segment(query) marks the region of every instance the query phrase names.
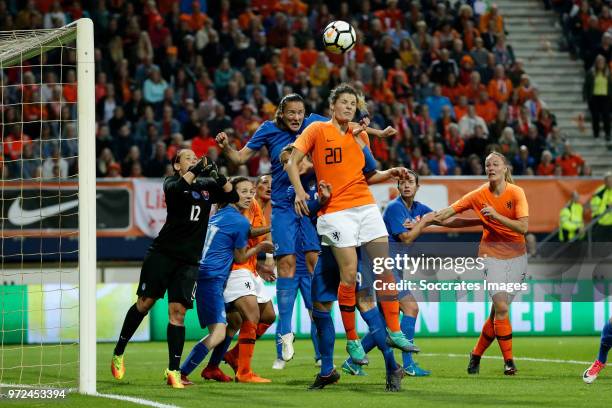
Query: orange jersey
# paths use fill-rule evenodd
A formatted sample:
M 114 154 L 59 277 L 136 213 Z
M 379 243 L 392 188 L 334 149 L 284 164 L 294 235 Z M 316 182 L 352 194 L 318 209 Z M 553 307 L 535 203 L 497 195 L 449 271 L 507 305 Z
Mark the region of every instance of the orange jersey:
M 526 252 L 524 235 L 516 232 L 499 222 L 484 216 L 480 211 L 486 206 L 491 206 L 500 214 L 510 219 L 515 220 L 528 216 L 528 205 L 525 194 L 522 188 L 516 185 L 507 183 L 505 191 L 497 198 L 489 189 L 488 183 L 467 194 L 451 205 L 457 214 L 470 209 L 474 210 L 483 224 L 483 234 L 480 244 L 479 256 L 489 256 L 500 259 L 509 259 L 522 255 Z
M 295 141 L 294 146 L 303 153 L 311 155 L 317 180 L 329 182 L 332 187 L 332 195 L 328 203 L 318 214 L 324 214 L 375 203 L 375 202 L 362 171 L 365 165 L 365 159 L 361 149 L 349 129 L 343 134 L 329 121 L 327 122 L 315 122 L 309 125 Z M 369 147 L 369 140 L 367 134 L 363 133 L 359 136 Z
M 263 211 L 255 199 L 252 202 L 248 209 L 242 212 L 242 215 L 247 218 L 252 227 L 262 227 L 267 225 L 265 220 Z M 257 255 L 254 255 L 242 264 L 233 263 L 231 270 L 247 269 L 256 275 Z M 247 247 L 252 248 L 266 238 L 266 234 L 253 238 L 249 238 Z

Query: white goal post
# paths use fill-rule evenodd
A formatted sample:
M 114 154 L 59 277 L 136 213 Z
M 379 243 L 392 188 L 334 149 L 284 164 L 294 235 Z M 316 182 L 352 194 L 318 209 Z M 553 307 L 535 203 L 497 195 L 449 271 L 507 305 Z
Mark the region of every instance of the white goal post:
M 96 233 L 95 72 L 93 22 L 86 17 L 58 29 L 0 32 L 0 83 L 2 90 L 0 147 L 4 156 L 9 148 L 15 154 L 8 160 L 0 159 L 2 270 L 0 311 L 2 315 L 0 385 L 65 387 L 78 385 L 79 393 L 96 395 Z M 54 252 L 40 248 L 35 254 L 27 253 L 21 243 L 21 251 L 6 249 L 5 245 L 10 239 L 26 241 L 26 237 L 44 238 L 48 232 L 45 221 L 51 217 L 50 207 L 57 208 L 59 249 Z M 60 277 L 56 292 L 65 292 L 57 295 L 46 289 L 47 277 L 43 264 L 48 254 L 60 256 L 56 272 Z M 63 260 L 62 241 L 76 241 L 78 236 L 78 265 L 75 269 Z M 69 158 L 72 168 L 70 176 L 63 174 L 59 165 L 63 158 L 61 150 L 65 142 L 74 146 Z M 27 337 L 32 330 L 25 316 L 38 313 L 41 326 L 35 341 Z M 42 114 L 33 120 L 23 115 L 30 108 L 39 108 L 38 113 L 52 110 L 51 105 L 60 113 L 49 120 Z M 29 285 L 33 283 L 40 298 L 38 309 L 20 300 L 31 295 Z M 5 317 L 13 313 L 21 313 L 21 328 L 5 326 Z M 58 362 L 50 363 L 44 353 L 47 347 L 55 347 Z M 70 184 L 71 197 L 78 196 L 78 215 L 74 213 L 77 200 L 65 201 L 65 184 Z M 58 64 L 47 66 L 45 54 L 53 52 L 60 55 Z M 24 262 L 28 255 L 39 256 L 40 266 L 28 267 Z M 40 153 L 25 157 L 26 143 L 39 147 Z M 54 69 L 60 72 L 59 79 L 51 81 L 42 78 Z M 38 344 L 39 361 L 32 362 L 28 352 Z M 44 142 L 54 142 L 53 154 L 43 153 Z M 54 140 L 43 137 L 44 128 L 54 128 Z M 76 70 L 76 79 L 66 80 L 64 72 Z M 27 199 L 40 201 L 38 207 L 26 207 Z M 53 179 L 43 173 L 49 159 Z M 36 162 L 26 177 L 24 170 L 28 161 Z M 64 227 L 62 215 L 72 217 L 70 227 Z M 64 351 L 69 345 L 76 356 L 71 360 Z M 61 115 L 69 104 L 71 114 L 66 121 Z M 70 100 L 64 98 L 66 88 L 76 93 Z M 55 92 L 51 98 L 41 96 L 43 89 Z M 54 182 L 57 187 L 54 196 L 46 191 Z M 46 306 L 50 298 L 59 299 L 57 306 Z M 62 276 L 69 276 L 70 289 L 66 289 Z M 70 343 L 63 343 L 63 333 L 70 333 Z M 66 298 L 79 305 L 64 307 Z M 64 53 L 71 53 L 71 59 L 64 65 Z M 21 336 L 21 341 L 5 341 L 11 334 L 13 338 Z M 50 197 L 55 200 L 52 206 L 44 202 Z M 33 225 L 39 225 L 40 234 L 36 235 Z M 21 284 L 22 292 L 10 291 Z M 11 310 L 10 299 L 17 299 Z M 78 332 L 75 324 L 78 309 Z M 47 317 L 56 311 L 57 318 Z M 70 319 L 75 321 L 72 326 L 67 326 Z M 6 217 L 5 205 L 10 208 Z M 40 197 L 32 197 L 39 190 Z

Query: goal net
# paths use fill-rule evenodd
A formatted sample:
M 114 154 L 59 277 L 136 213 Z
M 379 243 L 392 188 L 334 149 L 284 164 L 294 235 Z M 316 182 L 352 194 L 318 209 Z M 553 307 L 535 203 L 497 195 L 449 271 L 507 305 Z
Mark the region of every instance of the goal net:
M 18 386 L 53 387 L 78 389 L 84 393 L 95 393 L 96 334 L 95 325 L 96 282 L 95 123 L 93 25 L 90 19 L 82 19 L 60 29 L 0 32 L 0 137 L 0 260 L 1 264 L 0 299 L 0 387 Z

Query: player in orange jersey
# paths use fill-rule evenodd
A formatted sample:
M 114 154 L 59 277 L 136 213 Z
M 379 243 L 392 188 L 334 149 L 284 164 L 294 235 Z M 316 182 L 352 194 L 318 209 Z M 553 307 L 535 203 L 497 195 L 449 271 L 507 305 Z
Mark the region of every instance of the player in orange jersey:
M 524 282 L 527 268 L 527 261 L 525 235 L 528 229 L 528 204 L 523 189 L 513 183 L 508 164 L 504 156 L 497 152 L 492 152 L 485 160 L 486 173 L 489 181 L 473 191 L 467 194 L 447 208 L 425 216 L 420 222 L 425 225 L 438 224 L 458 213 L 471 209 L 475 211 L 483 224 L 483 233 L 479 250 L 479 257 L 484 257 L 485 275 L 487 283 L 510 284 L 514 285 Z M 510 292 L 490 290 L 493 303 L 490 316 L 485 323 L 478 341 L 471 353 L 467 374 L 478 374 L 481 356 L 496 337 L 505 360 L 504 375 L 514 375 L 517 370 L 512 357 L 512 328 L 508 317 L 509 307 L 513 296 Z
M 366 133 L 367 120 L 362 120 L 359 126 L 349 127 L 357 111 L 359 95 L 350 85 L 342 84 L 332 90 L 330 97 L 331 121 L 311 123 L 297 139 L 286 169 L 295 191 L 295 210 L 301 216 L 309 213 L 307 202 L 309 198 L 300 181 L 298 166 L 305 155 L 310 154 L 317 179 L 329 183 L 333 192 L 331 198 L 319 212 L 317 231 L 322 238 L 322 244 L 330 246 L 339 266 L 340 274 L 340 284 L 338 290 L 338 298 L 343 322 L 347 337 L 347 350 L 354 363 L 362 365 L 369 363 L 355 329 L 356 282 L 358 257 L 355 248 L 363 245 L 370 259 L 388 256 L 388 244 L 386 227 L 368 185 L 366 177 L 363 173 L 365 159 L 356 137 L 369 145 L 369 140 Z M 406 351 L 415 351 L 415 346 L 402 335 L 399 323 L 399 306 L 396 292 L 385 291 L 380 298 L 383 311 L 387 325 L 390 345 Z M 406 174 L 406 169 L 394 168 L 386 171 L 375 173 L 377 178 L 381 175 L 388 179 L 393 177 L 400 178 Z M 391 271 L 387 270 L 383 275 L 383 280 L 395 282 Z

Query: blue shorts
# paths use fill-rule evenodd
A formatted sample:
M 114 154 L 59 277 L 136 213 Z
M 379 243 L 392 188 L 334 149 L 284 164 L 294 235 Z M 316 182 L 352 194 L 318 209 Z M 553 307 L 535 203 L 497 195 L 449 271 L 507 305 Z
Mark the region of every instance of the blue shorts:
M 291 206 L 286 207 L 282 206 L 273 206 L 271 218 L 271 233 L 275 248 L 274 256 L 279 256 L 296 254 L 298 250 L 298 239 L 303 252 L 320 250 L 319 239 L 315 227 L 309 218 L 305 216 L 301 217 L 296 214 L 294 208 Z
M 323 245 L 313 274 L 311 291 L 312 295 L 312 301 L 325 302 L 332 302 L 337 301 L 337 294 L 340 281 L 340 275 L 338 266 L 330 246 Z M 358 272 L 356 290 L 358 292 L 372 288 L 372 283 L 367 279 L 362 279 L 359 269 L 360 262 L 358 262 Z
M 394 268 L 393 273 L 395 278 L 395 282 L 398 283 L 403 280 L 402 275 L 400 270 Z M 411 292 L 409 289 L 406 289 L 398 291 L 398 300 L 400 300 L 406 296 L 411 294 Z
M 198 279 L 196 291 L 196 301 L 198 317 L 200 325 L 203 329 L 212 324 L 219 323 L 227 324 L 225 305 L 223 294 L 227 278 L 221 277 L 214 278 Z

